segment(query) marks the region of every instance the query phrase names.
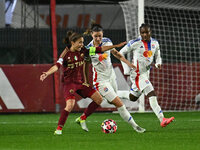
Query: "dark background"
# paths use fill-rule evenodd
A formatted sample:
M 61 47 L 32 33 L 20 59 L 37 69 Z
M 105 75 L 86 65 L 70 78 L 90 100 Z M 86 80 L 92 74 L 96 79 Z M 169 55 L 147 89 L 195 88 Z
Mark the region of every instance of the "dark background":
M 200 18 L 200 10 L 167 8 L 145 6 L 145 22 L 150 24 L 153 30 L 152 37 L 156 38 L 159 41 L 161 49 L 161 54 L 163 59 L 163 63 L 192 62 L 200 62 Z M 7 28 L 2 28 L 0 31 L 0 64 L 40 64 L 53 63 L 53 58 L 51 32 L 51 28 L 47 29 L 33 28 L 29 29 L 23 28 L 19 29 Z M 104 36 L 111 38 L 114 44 L 127 40 L 126 39 L 126 33 L 125 29 L 116 30 L 111 29 L 107 30 L 104 30 Z M 87 0 L 79 0 L 75 1 L 71 0 L 57 0 L 56 3 L 59 4 L 86 4 L 84 5 L 93 4 L 116 4 L 119 2 L 116 0 L 109 1 L 103 0 L 105 1 L 99 0 L 95 1 Z M 57 28 L 58 50 L 59 55 L 65 47 L 61 40 L 65 37 L 67 30 L 71 30 L 82 33 L 87 29 L 81 28 L 77 28 L 69 29 Z M 34 1 L 24 0 L 29 4 L 33 5 L 48 4 L 49 6 L 50 0 L 32 0 Z M 85 44 L 88 44 L 92 37 L 85 37 Z M 112 56 L 112 62 L 119 63 L 119 61 Z

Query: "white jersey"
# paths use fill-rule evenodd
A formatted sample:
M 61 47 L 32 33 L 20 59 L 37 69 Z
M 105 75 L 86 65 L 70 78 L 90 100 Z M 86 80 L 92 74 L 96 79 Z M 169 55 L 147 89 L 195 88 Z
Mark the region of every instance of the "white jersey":
M 145 95 L 154 90 L 154 89 L 150 81 L 149 80 L 149 71 L 155 55 L 156 59 L 156 63 L 155 65 L 161 64 L 162 62 L 160 55 L 160 50 L 159 46 L 158 41 L 152 38 L 151 38 L 149 42 L 144 41 L 140 38 L 137 38 L 139 39 L 129 41 L 127 45 L 123 47 L 120 51 L 121 54 L 123 55 L 129 52 L 132 52 L 133 54 L 133 59 L 134 65 L 138 68 L 135 70 L 131 70 L 130 73 L 130 79 L 132 83 L 131 90 L 131 94 L 136 95 L 134 96 L 138 97 L 140 96 L 142 91 L 143 91 Z
M 116 76 L 111 62 L 110 54 L 110 50 L 101 54 L 97 54 L 92 56 L 91 57 L 93 68 L 93 82 L 94 88 L 98 90 L 100 93 L 107 101 L 112 102 L 117 96 L 116 92 L 117 92 Z M 105 37 L 102 39 L 102 43 L 98 46 L 108 46 L 113 45 L 110 39 Z M 106 53 L 107 54 L 107 58 L 102 60 L 101 57 L 101 56 Z M 94 46 L 93 41 L 93 39 L 88 45 L 88 47 Z
M 110 51 L 111 50 L 107 51 L 101 54 L 97 54 L 92 56 L 91 57 L 93 68 L 93 81 L 95 82 L 108 81 L 112 78 L 114 77 L 115 79 L 115 75 L 111 61 L 110 55 Z M 109 38 L 103 37 L 102 42 L 103 43 L 98 46 L 108 46 L 113 45 L 111 40 Z M 103 54 L 106 53 L 107 55 L 107 59 L 100 60 L 101 55 Z M 93 41 L 93 39 L 88 45 L 88 47 L 94 46 Z
M 137 71 L 138 69 L 140 75 L 144 74 L 148 74 L 150 69 L 150 66 L 152 63 L 155 55 L 156 63 L 156 67 L 159 63 L 160 65 L 162 62 L 160 54 L 160 50 L 158 41 L 152 38 L 151 38 L 149 42 L 146 42 L 144 41 L 140 38 L 139 38 L 135 40 L 130 40 L 120 51 L 120 52 L 124 57 L 124 53 L 125 54 L 129 52 L 132 52 L 133 54 L 133 60 L 134 64 L 137 68 Z

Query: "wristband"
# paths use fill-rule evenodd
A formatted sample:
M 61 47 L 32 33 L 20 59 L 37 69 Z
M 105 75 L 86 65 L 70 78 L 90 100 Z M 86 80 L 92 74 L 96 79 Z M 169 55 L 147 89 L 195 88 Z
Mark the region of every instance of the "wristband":
M 95 51 L 96 53 L 96 47 L 90 47 L 89 50 L 89 55 L 92 56 L 96 54 Z

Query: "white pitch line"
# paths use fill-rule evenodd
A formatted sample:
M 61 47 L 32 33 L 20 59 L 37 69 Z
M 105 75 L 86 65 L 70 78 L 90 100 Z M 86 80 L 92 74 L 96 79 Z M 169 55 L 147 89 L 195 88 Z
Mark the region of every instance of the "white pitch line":
M 9 124 L 16 124 L 20 125 L 21 123 L 21 125 L 26 124 L 55 124 L 59 121 L 46 121 L 48 122 L 42 121 L 39 121 L 35 122 L 0 122 L 0 125 Z M 200 119 L 194 119 L 192 120 L 181 120 L 181 122 L 200 122 Z M 137 118 L 137 121 L 146 121 L 145 122 L 149 121 L 147 122 L 152 121 L 158 121 L 156 119 L 154 120 L 143 120 L 139 119 L 139 120 Z M 125 122 L 122 120 L 114 120 L 117 122 Z M 87 121 L 88 123 L 91 122 L 101 122 L 99 121 Z M 76 123 L 74 121 L 70 121 L 72 122 L 68 122 L 71 123 Z

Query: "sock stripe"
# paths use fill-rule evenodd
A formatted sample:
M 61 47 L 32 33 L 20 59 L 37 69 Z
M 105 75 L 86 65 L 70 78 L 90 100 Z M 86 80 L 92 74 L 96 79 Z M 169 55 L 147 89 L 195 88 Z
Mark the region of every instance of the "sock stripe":
M 128 121 L 128 122 L 132 119 L 131 115 Z

